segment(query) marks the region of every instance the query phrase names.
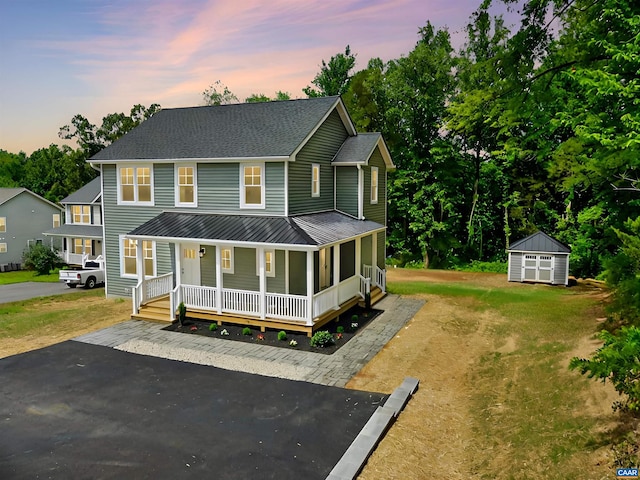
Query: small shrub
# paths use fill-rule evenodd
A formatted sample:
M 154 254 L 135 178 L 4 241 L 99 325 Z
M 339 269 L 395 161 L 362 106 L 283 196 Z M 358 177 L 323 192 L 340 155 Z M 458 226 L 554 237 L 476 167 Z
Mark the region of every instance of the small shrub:
M 296 345 L 298 344 L 296 340 L 291 340 L 289 344 L 292 347 L 298 346 Z
M 344 333 L 344 329 L 345 330 L 343 326 L 339 326 L 336 328 L 336 332 L 340 334 Z
M 287 340 L 287 335 L 285 331 L 279 331 L 277 335 L 277 337 L 279 341 L 283 341 Z
M 28 249 L 23 252 L 22 258 L 24 266 L 27 270 L 35 270 L 38 275 L 48 275 L 50 271 L 62 266 L 63 264 L 60 258 L 55 250 L 43 244 L 31 244 Z
M 328 331 L 317 331 L 312 337 L 309 344 L 313 347 L 317 347 L 322 348 L 329 346 L 335 343 L 333 335 Z
M 247 327 L 244 327 L 242 331 L 242 334 L 246 336 L 251 336 L 252 334 L 251 328 Z
M 359 318 L 360 317 L 356 314 L 353 314 L 351 318 L 351 322 L 358 322 Z
M 229 334 L 229 332 L 225 329 L 223 329 L 220 333 L 220 335 L 224 336 L 228 336 Z
M 187 309 L 184 303 L 182 302 L 181 302 L 178 307 L 178 319 L 180 326 L 184 325 L 185 321 L 186 321 Z
M 212 331 L 216 331 L 218 327 L 217 323 L 211 323 L 209 326 L 209 330 Z
M 358 322 L 352 322 L 350 325 L 350 330 L 351 332 L 355 332 L 357 330 L 359 326 Z

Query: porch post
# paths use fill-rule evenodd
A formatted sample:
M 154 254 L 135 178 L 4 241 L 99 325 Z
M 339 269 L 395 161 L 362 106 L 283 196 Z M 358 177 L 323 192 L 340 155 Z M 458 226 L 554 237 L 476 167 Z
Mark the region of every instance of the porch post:
M 285 250 L 285 294 L 289 294 L 290 292 L 289 279 L 290 271 L 289 273 L 290 252 L 289 250 Z
M 375 267 L 377 267 L 377 242 L 378 238 L 377 233 L 373 233 L 372 236 L 371 262 L 371 264 L 373 269 L 372 273 L 372 277 L 375 281 Z
M 308 250 L 307 253 L 306 269 L 307 275 L 306 281 L 307 283 L 307 297 L 308 301 L 307 310 L 307 325 L 309 326 L 313 325 L 313 308 L 314 286 L 314 272 L 313 251 Z
M 333 286 L 336 287 L 335 292 L 335 299 L 334 308 L 338 310 L 340 303 L 340 295 L 339 291 L 340 275 L 340 245 L 338 244 L 333 247 L 334 252 L 333 257 Z
M 183 268 L 181 263 L 182 255 L 182 247 L 180 242 L 175 244 L 174 252 L 176 269 L 176 286 L 181 286 L 181 277 L 183 272 Z
M 361 269 L 362 271 L 361 264 L 361 245 L 362 237 L 358 237 L 355 241 L 355 274 L 357 275 L 361 275 Z
M 264 247 L 258 247 L 259 275 L 260 301 L 260 317 L 263 321 L 266 317 L 266 277 L 265 273 L 266 269 L 265 260 L 265 254 Z
M 217 313 L 222 314 L 222 297 L 223 279 L 221 261 L 221 250 L 222 250 L 220 245 L 215 245 L 216 259 L 216 292 L 215 290 Z
M 141 297 L 140 300 L 142 304 L 147 301 L 146 289 L 144 286 L 145 272 L 143 244 L 143 240 L 136 240 L 136 269 L 138 278 L 138 282 L 142 287 Z

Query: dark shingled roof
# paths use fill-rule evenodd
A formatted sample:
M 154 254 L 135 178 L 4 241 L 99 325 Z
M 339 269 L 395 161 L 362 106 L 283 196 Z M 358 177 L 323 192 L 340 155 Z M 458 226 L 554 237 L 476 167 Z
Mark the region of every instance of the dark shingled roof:
M 78 237 L 102 239 L 102 226 L 98 225 L 67 224 L 66 224 L 64 224 L 59 227 L 43 232 L 43 234 L 48 236 L 71 237 Z
M 511 244 L 508 250 L 511 251 L 538 252 L 561 253 L 570 253 L 570 248 L 544 233 L 540 231 Z
M 252 158 L 290 156 L 339 100 L 338 96 L 320 98 L 198 107 L 167 109 L 162 110 L 89 159 L 94 162 L 141 159 L 197 159 Z
M 381 133 L 360 133 L 356 136 L 347 138 L 331 163 L 335 164 L 348 163 L 350 164 L 357 163 L 366 164 L 370 157 L 378 141 L 381 137 Z
M 208 240 L 215 240 L 231 242 L 310 246 L 319 246 L 343 240 L 372 231 L 383 229 L 385 227 L 375 222 L 357 220 L 335 211 L 290 217 L 251 216 L 164 212 L 130 232 L 132 236 L 178 238 Z
M 98 201 L 101 194 L 101 180 L 99 176 L 79 189 L 62 200 L 60 203 L 65 204 L 90 204 Z

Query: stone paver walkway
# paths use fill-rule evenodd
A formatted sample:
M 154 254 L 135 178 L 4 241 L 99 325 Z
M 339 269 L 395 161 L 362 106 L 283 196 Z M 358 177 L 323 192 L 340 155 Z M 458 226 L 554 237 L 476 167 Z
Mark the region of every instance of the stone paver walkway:
M 424 304 L 423 300 L 395 295 L 389 295 L 375 306 L 384 311 L 335 353 L 330 355 L 225 340 L 191 335 L 181 335 L 161 330 L 165 325 L 142 321 L 129 321 L 75 338 L 76 341 L 106 346 L 128 352 L 214 366 L 225 369 L 327 385 L 343 387 L 417 312 Z

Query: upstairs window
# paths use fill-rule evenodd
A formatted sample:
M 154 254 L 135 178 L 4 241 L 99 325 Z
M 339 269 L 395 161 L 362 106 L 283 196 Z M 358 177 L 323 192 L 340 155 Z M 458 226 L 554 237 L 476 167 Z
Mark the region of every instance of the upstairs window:
M 6 232 L 6 217 L 0 217 L 0 232 Z
M 56 228 L 60 227 L 61 223 L 61 215 L 59 214 L 53 214 L 53 228 Z
M 241 191 L 240 208 L 264 208 L 265 204 L 264 179 L 264 165 L 241 165 Z
M 378 204 L 378 167 L 371 167 L 371 204 Z
M 129 167 L 119 167 L 119 171 L 118 180 L 119 184 L 118 193 L 118 203 L 123 204 L 145 204 L 149 205 L 153 204 L 153 187 L 152 168 L 149 166 L 133 166 Z
M 311 197 L 320 197 L 320 164 L 312 164 L 312 174 Z
M 196 206 L 196 167 L 192 165 L 187 166 L 176 166 L 176 195 L 175 202 L 177 206 Z
M 91 207 L 88 205 L 73 205 L 72 208 L 73 223 L 84 224 L 90 224 L 90 215 Z

